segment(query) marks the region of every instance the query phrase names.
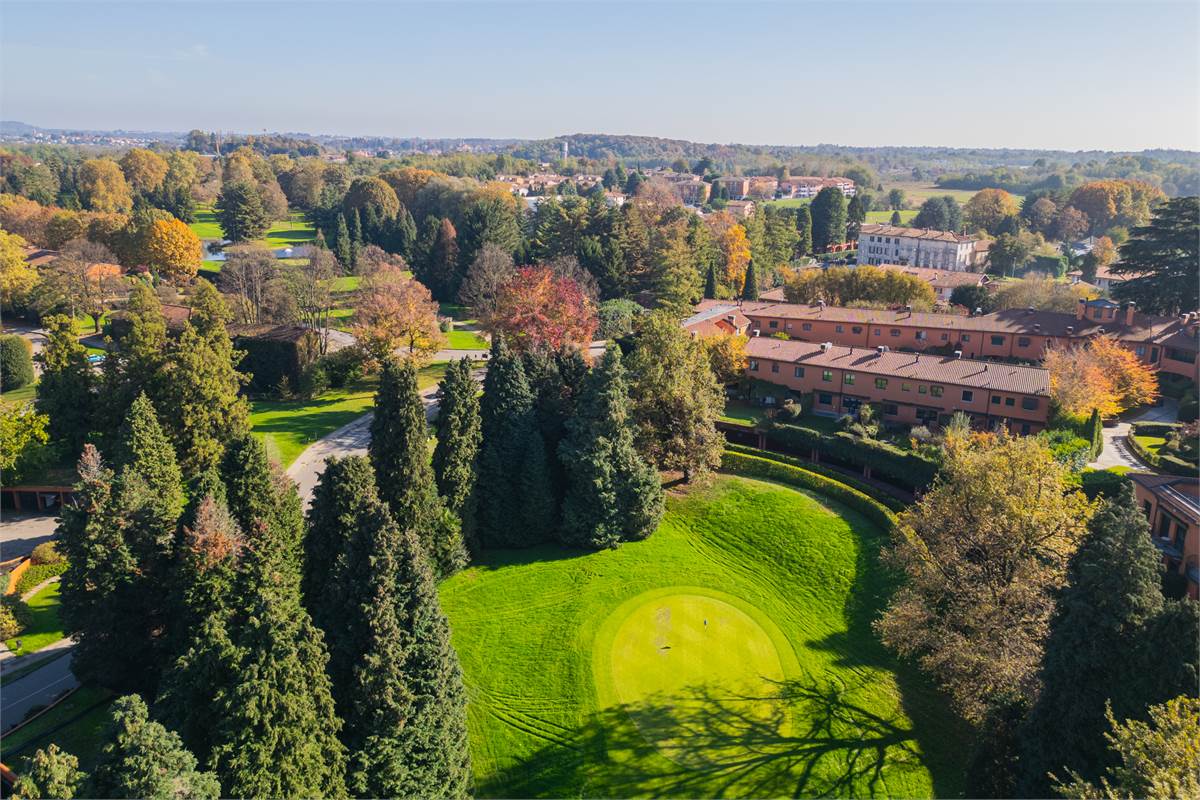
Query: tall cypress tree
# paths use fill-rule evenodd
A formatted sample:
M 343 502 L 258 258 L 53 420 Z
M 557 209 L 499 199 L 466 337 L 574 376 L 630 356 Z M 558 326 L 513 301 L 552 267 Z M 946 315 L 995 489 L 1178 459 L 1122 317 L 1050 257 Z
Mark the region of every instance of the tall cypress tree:
M 221 473 L 225 484 L 228 508 L 250 544 L 261 544 L 282 554 L 295 573 L 299 570 L 301 541 L 303 533 L 303 514 L 301 502 L 290 479 L 268 459 L 264 445 L 257 437 L 246 435 L 232 441 L 228 446 L 221 467 Z
M 167 355 L 169 350 L 165 319 L 160 301 L 149 285 L 138 282 L 132 291 L 124 313 L 127 331 L 120 341 L 120 347 L 109 354 L 104 363 L 101 399 L 107 420 L 106 431 L 118 428 L 128 409 L 136 397 L 144 392 L 155 402 L 162 398 L 167 380 L 166 371 Z
M 239 392 L 247 377 L 234 368 L 242 354 L 234 350 L 225 325 L 230 313 L 218 292 L 208 281 L 199 281 L 192 299 L 192 313 L 181 334 L 170 346 L 171 381 L 167 382 L 161 407 L 170 411 L 165 420 L 179 454 L 180 462 L 186 476 L 193 478 L 217 465 L 228 441 L 249 431 L 249 404 Z
M 717 291 L 717 273 L 715 264 L 710 263 L 706 276 L 705 282 L 704 295 L 704 299 L 715 299 Z
M 481 425 L 483 436 L 477 473 L 477 530 L 482 545 L 492 547 L 528 546 L 544 540 L 551 533 L 547 528 L 547 506 L 552 506 L 553 500 L 546 461 L 544 439 L 538 429 L 534 409 L 535 395 L 528 382 L 520 356 L 509 352 L 500 335 L 493 337 L 492 350 L 481 403 Z
M 411 359 L 397 360 L 393 358 L 385 362 L 381 375 L 371 427 L 369 454 L 380 492 L 400 527 L 417 535 L 440 575 L 452 574 L 467 562 L 459 523 L 446 509 L 438 495 L 428 451 L 429 426 L 419 392 L 416 366 Z
M 438 604 L 431 571 L 422 547 L 410 532 L 399 528 L 376 491 L 371 467 L 366 458 L 330 459 L 314 498 L 306 551 L 328 562 L 306 581 L 321 580 L 321 590 L 306 594 L 316 624 L 324 630 L 330 649 L 329 672 L 338 709 L 345 723 L 342 737 L 349 751 L 348 784 L 353 795 L 369 797 L 465 797 L 470 782 L 465 722 L 465 698 L 458 661 L 449 643 L 448 626 Z
M 181 797 L 214 800 L 221 796 L 220 784 L 212 773 L 198 771 L 196 757 L 184 747 L 178 735 L 157 722 L 151 722 L 145 702 L 135 694 L 117 699 L 112 707 L 106 743 L 101 750 L 96 767 L 86 787 L 86 796 L 113 798 L 164 798 Z
M 801 205 L 796 210 L 796 228 L 798 237 L 796 245 L 796 256 L 801 257 L 809 255 L 812 251 L 812 220 L 811 213 L 807 205 Z
M 414 250 L 417 238 L 417 227 L 412 215 L 403 205 L 393 222 L 388 242 L 387 249 L 391 252 L 397 253 L 411 263 L 414 259 Z
M 441 396 L 436 424 L 436 444 L 433 455 L 433 468 L 438 489 L 448 508 L 463 519 L 465 530 L 467 526 L 465 510 L 475 482 L 475 467 L 481 440 L 479 388 L 473 377 L 470 359 L 464 358 L 450 364 L 440 385 Z
M 751 259 L 747 267 L 742 294 L 744 300 L 757 301 L 759 297 L 758 279 L 757 278 L 754 260 Z
M 328 658 L 321 634 L 300 602 L 299 586 L 282 554 L 257 543 L 268 539 L 263 531 L 252 536 L 243 561 L 246 598 L 236 629 L 232 684 L 214 698 L 214 716 L 220 720 L 214 733 L 210 762 L 229 797 L 341 796 L 344 792 L 345 751 L 337 737 L 342 724 L 334 712 L 330 681 L 325 669 Z
M 360 254 L 364 245 L 362 223 L 359 210 L 356 206 L 352 211 L 349 223 L 350 257 L 349 266 L 350 270 L 357 270 L 359 253 Z
M 565 543 L 594 548 L 615 547 L 622 541 L 646 538 L 656 527 L 663 513 L 663 492 L 658 474 L 635 450 L 629 412 L 628 390 L 618 347 L 609 347 L 601 361 L 584 380 L 573 415 L 567 423 L 568 436 L 559 446 L 559 456 L 566 469 L 568 482 L 562 515 L 561 537 Z
M 331 248 L 335 257 L 344 270 L 351 270 L 353 262 L 353 248 L 351 236 L 345 214 L 344 212 L 337 214 L 337 221 Z
M 1131 484 L 1126 483 L 1118 496 L 1109 501 L 1091 520 L 1088 536 L 1071 562 L 1068 585 L 1059 601 L 1047 642 L 1042 671 L 1044 687 L 1031 711 L 1024 735 L 1022 796 L 1048 796 L 1050 791 L 1049 771 L 1064 774 L 1069 768 L 1092 780 L 1102 774 L 1105 763 L 1106 702 L 1110 702 L 1117 718 L 1140 717 L 1148 706 L 1164 698 L 1142 696 L 1132 678 L 1143 670 L 1152 670 L 1159 655 L 1158 644 L 1145 636 L 1146 625 L 1164 611 L 1164 601 L 1160 585 L 1160 558 L 1151 541 L 1147 519 L 1137 506 Z
M 427 285 L 435 299 L 442 301 L 451 301 L 456 297 L 462 278 L 456 228 L 450 220 L 443 218 L 439 224 L 437 235 L 430 253 Z

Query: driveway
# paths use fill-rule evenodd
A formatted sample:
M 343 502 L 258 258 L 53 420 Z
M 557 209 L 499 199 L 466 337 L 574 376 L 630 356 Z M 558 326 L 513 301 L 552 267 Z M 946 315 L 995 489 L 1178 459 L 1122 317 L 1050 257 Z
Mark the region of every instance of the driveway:
M 50 515 L 18 515 L 11 512 L 4 512 L 0 525 L 0 561 L 27 555 L 39 544 L 52 539 L 58 523 L 58 518 Z
M 1161 405 L 1146 409 L 1131 419 L 1103 429 L 1104 446 L 1103 451 L 1097 459 L 1088 465 L 1096 469 L 1105 469 L 1117 466 L 1121 466 L 1142 472 L 1155 471 L 1136 457 L 1126 439 L 1131 434 L 1133 422 L 1175 422 L 1178 417 L 1178 401 L 1172 398 L 1163 398 Z

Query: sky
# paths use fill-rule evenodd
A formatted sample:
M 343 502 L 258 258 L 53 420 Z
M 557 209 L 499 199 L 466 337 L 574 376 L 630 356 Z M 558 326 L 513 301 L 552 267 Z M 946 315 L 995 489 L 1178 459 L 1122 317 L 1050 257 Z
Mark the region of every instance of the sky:
M 1200 3 L 1008 2 L 726 2 L 236 2 L 175 0 L 135 3 L 0 0 L 0 118 L 42 126 L 91 129 L 269 131 L 425 137 L 547 138 L 577 132 L 647 135 L 722 143 L 880 145 L 1138 150 L 1149 148 L 1200 149 Z

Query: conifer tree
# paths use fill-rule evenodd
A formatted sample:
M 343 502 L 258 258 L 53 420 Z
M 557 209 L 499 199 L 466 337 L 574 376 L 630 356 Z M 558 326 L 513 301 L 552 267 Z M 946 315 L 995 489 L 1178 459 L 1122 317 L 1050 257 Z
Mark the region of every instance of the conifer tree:
M 36 387 L 36 411 L 49 415 L 49 426 L 57 441 L 61 442 L 72 458 L 79 453 L 95 422 L 97 398 L 95 394 L 96 376 L 88 361 L 86 348 L 79 342 L 77 329 L 73 320 L 65 315 L 56 315 L 43 319 L 47 341 L 39 357 L 42 367 L 41 377 Z
M 433 297 L 440 301 L 451 301 L 456 297 L 462 277 L 459 267 L 459 249 L 456 230 L 450 219 L 442 219 L 429 256 L 428 276 L 429 280 L 425 281 Z
M 538 428 L 534 411 L 535 394 L 530 386 L 520 357 L 508 351 L 501 336 L 493 336 L 492 350 L 481 403 L 481 427 L 483 436 L 477 473 L 477 529 L 481 545 L 492 547 L 526 546 L 545 540 L 550 531 L 546 528 L 547 509 L 553 502 L 546 461 L 544 440 Z
M 619 347 L 609 347 L 601 361 L 584 380 L 573 415 L 567 422 L 568 437 L 559 446 L 559 456 L 566 469 L 567 489 L 562 515 L 561 537 L 565 543 L 594 548 L 615 547 L 622 541 L 646 538 L 657 526 L 663 512 L 663 493 L 657 472 L 643 460 L 634 448 L 627 387 Z
M 248 431 L 249 405 L 239 391 L 248 378 L 235 369 L 242 354 L 234 350 L 225 325 L 230 313 L 218 292 L 208 281 L 200 281 L 192 300 L 192 312 L 179 337 L 171 343 L 169 373 L 161 408 L 171 410 L 165 418 L 178 452 L 181 465 L 187 477 L 193 478 L 218 464 L 227 443 Z
M 807 205 L 802 205 L 796 209 L 796 228 L 798 237 L 796 245 L 796 256 L 801 257 L 808 256 L 812 251 L 812 220 L 811 213 Z
M 264 530 L 252 532 L 243 561 L 247 595 L 235 638 L 236 652 L 231 685 L 215 698 L 214 716 L 219 718 L 210 762 L 229 797 L 291 797 L 340 796 L 344 794 L 345 752 L 337 737 L 342 724 L 335 714 L 329 678 L 325 671 L 328 658 L 321 634 L 300 602 L 299 584 L 283 556 L 260 543 L 270 538 Z
M 246 435 L 232 441 L 228 446 L 220 469 L 226 486 L 227 506 L 249 543 L 256 544 L 261 540 L 264 545 L 279 551 L 298 574 L 303 526 L 303 512 L 301 502 L 292 482 L 267 456 L 265 446 L 257 437 Z M 258 526 L 260 521 L 267 525 Z
M 1064 774 L 1068 769 L 1090 780 L 1098 779 L 1106 765 L 1106 703 L 1111 702 L 1114 715 L 1120 718 L 1142 717 L 1148 707 L 1186 690 L 1186 686 L 1164 688 L 1161 695 L 1149 692 L 1138 678 L 1145 671 L 1154 671 L 1162 655 L 1158 640 L 1149 638 L 1149 627 L 1166 609 L 1160 584 L 1161 558 L 1151 541 L 1148 520 L 1138 507 L 1129 482 L 1091 519 L 1088 536 L 1070 563 L 1069 584 L 1060 597 L 1047 642 L 1042 670 L 1043 688 L 1029 716 L 1023 737 L 1021 796 L 1048 796 L 1052 785 L 1047 773 Z M 1195 688 L 1194 672 L 1189 685 Z
M 214 800 L 221 796 L 220 784 L 212 773 L 198 771 L 196 757 L 184 747 L 178 735 L 157 722 L 150 721 L 147 706 L 139 696 L 130 695 L 117 699 L 112 706 L 107 738 L 87 786 L 87 796 L 110 798 L 152 798 L 164 800 L 180 797 Z
M 363 232 L 361 218 L 358 208 L 354 208 L 351 214 L 349 228 L 349 239 L 350 245 L 349 262 L 346 267 L 352 271 L 356 271 L 358 264 L 358 258 L 363 246 Z
M 56 744 L 51 743 L 46 749 L 38 749 L 33 756 L 26 759 L 19 769 L 18 778 L 13 788 L 13 795 L 24 800 L 36 800 L 54 798 L 58 800 L 73 800 L 87 776 L 79 768 L 79 762 L 77 757 L 60 749 Z
M 747 269 L 742 294 L 743 300 L 757 301 L 759 298 L 759 289 L 754 260 L 750 259 Z
M 343 270 L 351 270 L 353 255 L 351 236 L 345 214 L 343 211 L 337 215 L 337 222 L 331 248 L 335 257 Z
M 717 292 L 717 273 L 715 264 L 710 263 L 706 276 L 705 282 L 704 295 L 704 299 L 715 299 Z
M 467 503 L 474 486 L 476 462 L 481 441 L 479 387 L 473 377 L 470 359 L 464 358 L 450 364 L 440 385 L 441 396 L 436 424 L 436 444 L 433 455 L 433 468 L 439 493 L 451 511 L 463 518 L 465 528 Z
M 448 575 L 461 568 L 467 562 L 459 522 L 447 510 L 438 495 L 428 451 L 429 428 L 424 407 L 419 394 L 416 366 L 410 358 L 400 361 L 393 358 L 385 362 L 381 375 L 372 422 L 369 452 L 380 493 L 400 527 L 413 532 L 422 543 L 439 574 Z
M 138 283 L 131 293 L 124 315 L 128 328 L 115 351 L 109 353 L 104 363 L 104 376 L 101 399 L 107 411 L 107 430 L 113 430 L 117 428 L 135 398 L 144 392 L 155 402 L 163 396 L 168 345 L 165 319 L 160 301 L 152 289 L 144 283 Z
M 412 215 L 406 207 L 402 206 L 393 223 L 387 249 L 400 255 L 408 261 L 412 262 L 415 255 L 414 251 L 417 238 L 417 227 Z

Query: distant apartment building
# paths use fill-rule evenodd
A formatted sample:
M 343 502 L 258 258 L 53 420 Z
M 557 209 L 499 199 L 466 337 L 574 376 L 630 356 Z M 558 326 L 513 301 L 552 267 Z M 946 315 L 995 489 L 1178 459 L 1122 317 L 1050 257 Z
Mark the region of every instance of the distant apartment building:
M 968 358 L 989 358 L 1040 361 L 1049 345 L 1081 342 L 1095 335 L 1112 336 L 1154 369 L 1198 380 L 1198 353 L 1200 349 L 1200 313 L 1194 312 L 1170 318 L 1139 314 L 1131 303 L 1122 307 L 1106 299 L 1088 301 L 1080 300 L 1075 314 L 1027 309 L 1013 309 L 973 316 L 900 310 L 860 309 L 763 301 L 742 303 L 736 308 L 751 321 L 750 329 L 765 337 L 781 332 L 796 340 L 868 348 L 884 345 L 893 350 L 951 353 L 958 351 Z M 697 310 L 704 310 L 725 301 L 704 301 Z
M 708 336 L 720 334 L 731 335 L 746 335 L 750 327 L 750 320 L 733 304 L 725 303 L 714 305 L 698 311 L 690 317 L 683 321 L 682 327 L 694 336 Z
M 1200 479 L 1143 473 L 1131 473 L 1129 477 L 1133 483 L 1137 502 L 1149 520 L 1152 541 L 1162 556 L 1165 570 L 1187 576 L 1187 594 L 1193 599 L 1200 599 Z
M 977 262 L 977 247 L 978 237 L 937 230 L 908 228 L 878 224 L 863 224 L 860 229 L 858 241 L 858 263 L 874 265 L 893 264 L 961 271 L 969 271 Z
M 749 194 L 750 188 L 750 179 L 746 177 L 736 176 L 727 176 L 714 179 L 713 183 L 714 189 L 721 189 L 729 199 L 740 199 L 744 198 Z
M 774 198 L 778 187 L 778 179 L 768 176 L 751 176 L 749 179 L 749 186 L 747 192 L 747 196 L 755 199 L 764 200 L 769 200 Z
M 856 192 L 856 185 L 854 181 L 844 177 L 793 176 L 780 180 L 778 186 L 779 192 L 783 197 L 792 198 L 813 198 L 824 188 L 831 186 L 840 190 L 845 196 L 850 197 L 854 196 Z
M 710 194 L 710 185 L 695 174 L 665 171 L 651 175 L 653 179 L 665 181 L 670 184 L 672 189 L 679 197 L 682 202 L 687 205 L 699 206 L 707 202 Z
M 829 415 L 855 414 L 864 402 L 877 407 L 884 423 L 915 425 L 941 425 L 955 412 L 967 413 L 977 427 L 990 428 L 999 423 L 1024 436 L 1044 429 L 1049 415 L 1049 374 L 1046 369 L 963 359 L 959 357 L 890 351 L 889 347 L 863 348 L 753 336 L 747 344 L 747 376 L 783 386 L 798 394 L 811 394 L 813 413 Z
M 755 212 L 756 209 L 755 202 L 751 200 L 731 200 L 726 203 L 724 210 L 730 213 L 736 218 L 743 219 L 751 217 Z

